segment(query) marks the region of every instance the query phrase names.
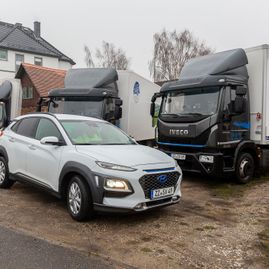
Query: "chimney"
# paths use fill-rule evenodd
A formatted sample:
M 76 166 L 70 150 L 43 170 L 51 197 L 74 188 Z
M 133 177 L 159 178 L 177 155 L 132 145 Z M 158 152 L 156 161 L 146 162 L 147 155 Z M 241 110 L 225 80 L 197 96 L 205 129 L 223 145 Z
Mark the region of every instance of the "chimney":
M 41 29 L 40 22 L 36 21 L 34 23 L 34 33 L 37 38 L 39 38 L 41 34 Z

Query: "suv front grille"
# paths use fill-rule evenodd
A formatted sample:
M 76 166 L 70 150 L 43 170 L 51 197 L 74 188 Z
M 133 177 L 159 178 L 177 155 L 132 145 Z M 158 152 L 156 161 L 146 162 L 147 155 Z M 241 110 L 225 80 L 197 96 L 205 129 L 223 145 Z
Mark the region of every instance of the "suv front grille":
M 171 187 L 175 187 L 178 181 L 180 175 L 179 172 L 171 172 L 167 173 L 162 173 L 145 175 L 139 179 L 140 185 L 142 186 L 146 198 L 149 199 L 151 198 L 151 190 L 153 190 Z M 160 182 L 159 177 L 163 175 L 165 175 L 168 177 L 167 178 L 166 182 Z

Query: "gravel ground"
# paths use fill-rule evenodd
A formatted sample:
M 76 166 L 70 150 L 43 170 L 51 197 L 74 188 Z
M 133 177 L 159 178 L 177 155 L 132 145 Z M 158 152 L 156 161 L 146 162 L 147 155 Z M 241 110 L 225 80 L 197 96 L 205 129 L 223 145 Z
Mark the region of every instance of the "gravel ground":
M 236 185 L 231 182 L 210 181 L 204 178 L 185 176 L 182 186 L 183 199 L 179 204 L 158 210 L 141 214 L 125 216 L 121 215 L 99 215 L 94 220 L 84 223 L 77 223 L 70 218 L 63 203 L 54 198 L 27 185 L 15 184 L 11 190 L 0 190 L 0 225 L 18 230 L 24 233 L 56 244 L 75 249 L 87 255 L 96 255 L 117 265 L 121 268 L 132 266 L 138 268 L 254 268 L 269 268 L 269 231 L 267 235 L 269 224 L 269 180 L 265 179 L 256 180 L 247 185 Z

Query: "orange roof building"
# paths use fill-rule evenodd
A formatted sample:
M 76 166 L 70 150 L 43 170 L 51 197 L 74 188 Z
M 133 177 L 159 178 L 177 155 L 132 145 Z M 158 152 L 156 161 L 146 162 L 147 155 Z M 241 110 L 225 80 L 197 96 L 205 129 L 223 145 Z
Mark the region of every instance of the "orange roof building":
M 25 63 L 22 63 L 15 77 L 16 78 L 21 79 L 23 93 L 22 100 L 22 114 L 24 114 L 35 111 L 37 103 L 40 97 L 47 97 L 50 90 L 57 88 L 64 88 L 64 79 L 66 74 L 66 70 L 56 69 L 39 66 Z

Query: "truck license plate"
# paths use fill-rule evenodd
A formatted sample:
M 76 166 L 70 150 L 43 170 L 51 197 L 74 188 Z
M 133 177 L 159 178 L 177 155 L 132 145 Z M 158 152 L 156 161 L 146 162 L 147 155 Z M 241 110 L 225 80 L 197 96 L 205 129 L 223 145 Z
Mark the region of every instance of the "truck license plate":
M 182 154 L 179 154 L 173 153 L 172 152 L 171 157 L 177 160 L 186 160 L 186 155 Z
M 166 188 L 153 190 L 151 192 L 151 199 L 159 198 L 162 197 L 172 195 L 174 192 L 174 187 L 170 187 Z

